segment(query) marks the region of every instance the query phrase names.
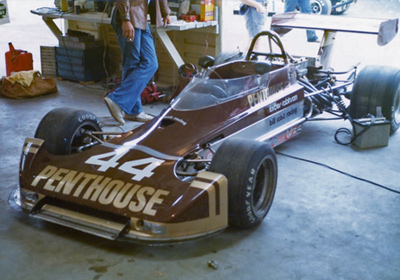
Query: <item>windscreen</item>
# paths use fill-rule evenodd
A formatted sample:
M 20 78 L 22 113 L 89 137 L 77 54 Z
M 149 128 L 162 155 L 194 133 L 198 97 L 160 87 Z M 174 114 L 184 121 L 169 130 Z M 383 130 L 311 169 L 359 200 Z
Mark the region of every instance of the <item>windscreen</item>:
M 210 79 L 209 77 L 195 76 L 175 100 L 171 106 L 176 110 L 193 110 L 205 108 L 217 105 L 239 97 L 250 92 L 260 88 L 261 80 L 260 75 L 251 75 L 242 77 L 229 79 Z

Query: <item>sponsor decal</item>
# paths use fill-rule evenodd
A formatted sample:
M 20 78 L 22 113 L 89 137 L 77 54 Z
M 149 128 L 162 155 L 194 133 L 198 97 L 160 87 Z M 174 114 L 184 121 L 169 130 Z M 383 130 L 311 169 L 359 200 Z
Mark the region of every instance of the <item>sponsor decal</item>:
M 3 18 L 7 16 L 7 8 L 4 4 L 0 3 L 0 18 Z
M 298 109 L 297 107 L 293 107 L 288 111 L 284 111 L 280 113 L 276 116 L 269 118 L 269 125 L 271 126 L 276 125 L 285 120 L 286 119 L 291 119 L 291 116 L 293 116 L 297 115 L 298 111 Z M 292 96 L 295 97 L 296 97 L 296 101 L 297 100 L 297 96 Z M 276 104 L 275 102 L 274 104 Z
M 300 133 L 301 126 L 299 125 L 293 127 L 274 137 L 269 140 L 268 142 L 272 148 L 273 148 L 293 138 L 298 134 Z
M 67 195 L 89 201 L 95 202 L 105 206 L 112 206 L 119 209 L 127 208 L 130 212 L 141 212 L 146 215 L 155 216 L 157 212 L 154 208 L 155 205 L 159 205 L 163 203 L 165 197 L 169 195 L 169 191 L 158 189 L 148 186 L 144 186 L 137 184 L 128 183 L 124 181 L 103 176 L 66 169 L 48 165 L 35 177 L 31 184 L 32 187 L 37 187 L 39 184 L 43 185 L 43 190 L 53 193 Z
M 3 24 L 8 23 L 10 22 L 10 18 L 6 0 L 0 0 L 0 25 Z
M 250 94 L 247 96 L 249 104 L 252 108 L 256 106 L 264 103 L 267 102 L 268 98 L 273 95 L 285 89 L 289 86 L 289 82 L 285 80 L 285 82 L 278 83 L 269 87 L 254 93 Z
M 268 106 L 269 113 L 271 113 L 279 110 L 282 108 L 286 107 L 290 105 L 298 100 L 298 96 L 297 95 L 293 95 L 295 96 L 287 97 L 285 99 L 280 102 L 275 102 L 272 104 Z M 297 112 L 292 112 L 292 114 L 298 112 L 296 111 Z

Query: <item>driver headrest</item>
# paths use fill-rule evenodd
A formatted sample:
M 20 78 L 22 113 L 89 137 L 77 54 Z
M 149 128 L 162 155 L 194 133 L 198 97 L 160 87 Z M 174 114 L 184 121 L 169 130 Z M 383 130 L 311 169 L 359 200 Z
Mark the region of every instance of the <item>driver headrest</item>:
M 272 66 L 270 62 L 266 61 L 261 61 L 263 62 L 256 62 L 254 66 L 255 72 L 261 75 L 266 73 L 270 71 L 271 71 Z

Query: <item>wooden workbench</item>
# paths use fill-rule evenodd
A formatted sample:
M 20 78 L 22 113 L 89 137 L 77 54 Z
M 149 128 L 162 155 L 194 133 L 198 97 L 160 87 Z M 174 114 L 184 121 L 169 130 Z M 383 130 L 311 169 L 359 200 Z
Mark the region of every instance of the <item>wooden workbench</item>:
M 199 58 L 204 55 L 215 55 L 220 52 L 221 48 L 219 32 L 219 25 L 217 21 L 210 21 L 206 22 L 178 22 L 171 24 L 164 28 L 151 28 L 155 38 L 156 49 L 159 61 L 159 68 L 156 79 L 158 83 L 165 85 L 176 86 L 179 82 L 178 67 L 185 63 L 192 63 L 196 65 Z M 82 14 L 54 12 L 41 14 L 43 20 L 55 36 L 58 38 L 68 29 L 90 33 L 97 39 L 103 39 L 108 50 L 110 61 L 110 73 L 114 76 L 120 75 L 121 68 L 120 64 L 121 60 L 121 54 L 116 35 L 110 24 L 111 18 L 105 13 L 96 12 L 80 13 Z M 54 21 L 57 19 L 64 19 L 64 32 L 60 29 Z

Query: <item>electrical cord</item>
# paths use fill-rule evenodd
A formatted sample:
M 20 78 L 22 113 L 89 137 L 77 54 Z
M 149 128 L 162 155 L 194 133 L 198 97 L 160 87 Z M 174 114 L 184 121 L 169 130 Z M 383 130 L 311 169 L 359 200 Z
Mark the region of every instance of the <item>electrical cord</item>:
M 104 26 L 103 27 L 101 30 L 102 30 L 103 34 L 104 50 L 102 60 L 103 58 L 102 65 L 103 63 L 103 68 L 105 72 L 106 76 L 106 83 L 103 96 L 105 97 L 108 95 L 109 83 L 110 76 L 109 72 L 107 68 L 106 61 L 107 51 L 107 47 L 106 32 Z M 106 12 L 109 7 L 109 2 L 107 1 L 103 10 L 103 12 L 101 18 L 101 22 L 103 22 L 105 12 Z
M 310 96 L 312 102 L 319 108 L 324 107 L 322 110 L 332 114 L 342 119 L 349 120 L 353 129 L 354 134 L 347 128 L 340 128 L 335 132 L 334 138 L 337 143 L 341 145 L 348 145 L 353 143 L 362 135 L 367 132 L 370 127 L 375 124 L 375 118 L 371 113 L 366 116 L 371 119 L 370 123 L 366 126 L 357 134 L 356 131 L 353 118 L 351 117 L 341 95 L 337 96 L 331 96 L 330 92 L 334 92 L 330 83 L 329 84 L 330 76 L 315 85 L 311 82 L 305 77 L 299 79 L 299 84 L 302 85 L 307 93 L 315 92 L 316 91 L 325 84 L 328 84 L 329 90 L 322 88 L 322 92 L 318 95 Z M 353 71 L 348 78 L 347 81 L 354 80 L 356 74 L 357 66 L 355 66 Z M 350 140 L 345 142 L 345 141 L 339 139 L 339 134 L 345 134 L 349 136 Z M 335 120 L 331 118 L 324 118 L 314 119 L 310 118 L 309 121 L 316 120 Z M 339 111 L 332 111 L 331 104 L 335 103 Z M 340 115 L 336 114 L 338 113 L 343 113 Z
M 326 90 L 326 96 L 322 93 L 313 97 L 326 104 L 330 104 L 335 103 L 338 108 L 340 112 L 342 112 L 344 117 L 349 120 L 353 128 L 354 134 L 347 128 L 339 128 L 335 133 L 334 138 L 337 143 L 341 145 L 347 145 L 351 144 L 355 141 L 362 135 L 367 132 L 370 127 L 375 123 L 375 118 L 372 114 L 368 114 L 367 117 L 371 118 L 371 122 L 358 133 L 355 133 L 355 127 L 353 118 L 350 115 L 340 96 L 338 100 L 330 96 Z M 305 79 L 300 79 L 299 83 L 310 90 L 318 90 L 312 84 Z M 346 142 L 339 139 L 338 135 L 343 133 L 350 136 L 350 141 Z M 317 119 L 320 120 L 331 120 L 329 119 Z M 319 101 L 314 99 L 314 103 Z M 330 89 L 332 87 L 329 85 Z M 330 91 L 332 92 L 332 88 Z
M 310 160 L 294 156 L 279 152 L 276 152 L 276 154 L 290 158 L 310 163 L 327 168 L 334 171 L 352 178 L 361 181 L 374 185 L 378 187 L 389 191 L 400 195 L 400 191 L 399 191 L 374 182 L 357 176 L 351 174 L 332 167 L 325 164 Z
M 375 122 L 375 118 L 372 114 L 371 117 L 371 122 L 364 128 L 358 133 L 353 136 L 349 142 L 344 142 L 340 140 L 339 140 L 338 136 L 340 133 L 344 133 L 348 135 L 352 135 L 351 131 L 347 128 L 339 128 L 336 132 L 334 136 L 335 141 L 339 144 L 342 145 L 348 145 L 354 143 L 355 140 L 362 135 L 367 132 L 367 131 Z M 353 131 L 355 131 L 354 125 L 353 121 L 352 123 Z
M 367 117 L 371 118 L 371 120 L 369 124 L 365 127 L 358 133 L 355 133 L 356 130 L 355 129 L 354 121 L 349 115 L 348 117 L 350 121 L 354 132 L 354 136 L 352 136 L 350 135 L 352 135 L 351 131 L 347 128 L 339 128 L 336 132 L 334 136 L 335 141 L 339 144 L 342 145 L 348 145 L 353 143 L 362 135 L 367 132 L 370 127 L 375 124 L 375 116 L 371 115 L 373 114 L 368 114 Z M 344 142 L 339 139 L 338 136 L 340 133 L 344 133 L 346 134 L 351 136 L 351 137 L 350 141 L 348 142 Z

